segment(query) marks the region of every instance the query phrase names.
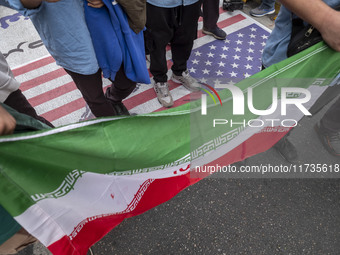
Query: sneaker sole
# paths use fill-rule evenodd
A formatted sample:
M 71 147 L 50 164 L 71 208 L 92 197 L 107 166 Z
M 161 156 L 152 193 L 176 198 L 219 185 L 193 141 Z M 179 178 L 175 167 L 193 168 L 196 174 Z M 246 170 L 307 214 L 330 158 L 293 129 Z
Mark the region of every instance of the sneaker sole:
M 340 155 L 340 154 L 338 154 L 333 150 L 331 148 L 329 144 L 325 142 L 325 139 L 324 141 L 322 134 L 321 136 L 321 131 L 318 123 L 314 125 L 314 129 L 320 141 L 324 147 L 328 152 L 334 156 L 335 156 L 339 157 Z
M 172 76 L 171 79 L 173 81 L 176 83 L 182 84 L 185 88 L 192 92 L 196 92 L 201 90 L 199 88 L 195 89 L 190 87 L 188 87 L 183 83 Z
M 174 103 L 172 99 L 171 105 L 170 103 L 165 105 L 164 105 L 158 97 L 157 94 L 157 92 L 155 91 L 157 98 L 158 101 L 163 107 L 168 108 L 172 107 Z
M 275 12 L 275 10 L 271 10 L 273 11 L 270 11 L 264 14 L 255 14 L 251 13 L 250 12 L 251 16 L 258 17 L 262 17 L 268 15 L 276 13 Z
M 226 39 L 227 36 L 223 37 L 216 36 L 214 33 L 204 30 L 202 30 L 202 34 L 203 33 L 207 35 L 210 35 L 219 40 L 222 40 Z
M 161 101 L 157 98 L 159 102 L 163 107 L 168 108 L 172 107 L 174 103 L 172 102 L 171 106 L 169 103 L 169 105 L 165 105 L 161 103 Z

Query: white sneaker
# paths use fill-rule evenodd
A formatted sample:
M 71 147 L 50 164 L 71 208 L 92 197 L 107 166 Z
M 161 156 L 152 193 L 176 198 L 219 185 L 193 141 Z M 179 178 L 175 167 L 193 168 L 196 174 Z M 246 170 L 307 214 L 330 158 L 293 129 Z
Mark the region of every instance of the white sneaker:
M 169 108 L 170 107 L 173 105 L 173 99 L 169 91 L 169 84 L 166 82 L 158 82 L 154 84 L 154 89 L 157 95 L 158 100 L 162 106 Z
M 191 91 L 199 91 L 201 87 L 201 84 L 194 78 L 189 74 L 188 70 L 187 70 L 183 72 L 181 76 L 180 76 L 173 74 L 171 79 L 175 82 L 177 83 L 181 83 L 184 87 Z

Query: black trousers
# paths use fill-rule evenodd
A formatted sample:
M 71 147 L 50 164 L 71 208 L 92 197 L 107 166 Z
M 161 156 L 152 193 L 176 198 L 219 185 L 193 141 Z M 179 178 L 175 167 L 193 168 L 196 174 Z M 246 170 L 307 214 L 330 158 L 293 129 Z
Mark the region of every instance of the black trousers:
M 212 30 L 213 29 L 217 26 L 217 22 L 219 17 L 219 0 L 204 0 L 203 3 L 202 7 L 203 11 L 203 27 L 208 30 Z
M 42 117 L 38 115 L 37 114 L 35 110 L 23 94 L 20 89 L 18 89 L 10 94 L 4 102 L 7 105 L 19 112 L 30 116 L 46 124 L 51 127 L 55 127 L 49 121 Z
M 187 62 L 190 56 L 194 41 L 197 37 L 197 27 L 201 3 L 199 0 L 198 2 L 191 5 L 171 8 L 164 8 L 155 6 L 147 3 L 147 20 L 146 24 L 147 30 L 146 37 L 146 41 L 151 42 L 152 46 L 149 50 L 150 54 L 150 70 L 156 82 L 167 82 L 167 72 L 166 47 L 170 42 L 172 55 L 173 64 L 171 68 L 174 74 L 181 75 L 187 68 Z M 150 45 L 150 42 L 145 44 Z
M 136 82 L 134 82 L 127 78 L 124 72 L 123 65 L 122 65 L 119 71 L 118 71 L 111 87 L 108 88 L 104 95 L 102 84 L 102 73 L 100 68 L 97 73 L 90 75 L 84 75 L 70 71 L 65 69 L 65 70 L 72 78 L 92 112 L 96 117 L 114 116 L 116 113 L 110 101 L 116 102 L 120 102 L 132 93 L 136 86 Z
M 321 120 L 322 126 L 332 132 L 340 132 L 340 96 L 335 102 L 327 111 L 324 115 Z

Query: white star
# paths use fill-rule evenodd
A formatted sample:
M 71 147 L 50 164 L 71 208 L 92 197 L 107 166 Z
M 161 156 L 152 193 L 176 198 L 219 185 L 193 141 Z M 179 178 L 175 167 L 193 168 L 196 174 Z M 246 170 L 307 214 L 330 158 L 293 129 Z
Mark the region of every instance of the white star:
M 222 50 L 223 48 L 223 51 L 228 51 L 229 49 L 229 47 L 223 46 Z
M 223 74 L 223 72 L 219 70 L 217 72 L 216 70 L 216 74 L 219 76 L 222 76 Z
M 209 74 L 210 72 L 211 71 L 205 68 L 203 71 L 202 69 L 203 73 L 204 74 Z
M 225 63 L 221 61 L 221 62 L 218 63 L 219 67 L 222 67 L 223 66 L 224 68 L 225 64 Z
M 230 40 L 229 39 L 225 39 L 224 42 L 226 43 L 230 43 Z
M 206 55 L 208 55 L 208 57 L 214 57 L 214 54 L 210 52 Z
M 209 46 L 211 50 L 215 50 L 216 48 L 216 46 L 214 45 L 210 45 L 212 46 Z
M 229 85 L 235 85 L 236 83 L 231 80 L 226 84 Z
M 246 57 L 247 61 L 253 61 L 253 57 L 249 56 Z
M 234 63 L 230 65 L 233 67 L 234 68 L 238 68 L 239 64 Z
M 257 35 L 253 34 L 248 35 L 251 37 L 249 38 L 256 38 L 256 36 Z
M 248 53 L 254 53 L 254 50 L 250 48 L 247 49 Z
M 195 59 L 193 60 L 191 60 L 193 64 L 198 64 L 199 62 L 199 60 Z
M 244 34 L 240 33 L 238 33 L 237 36 L 239 37 L 243 37 Z
M 190 73 L 196 73 L 196 69 L 195 69 L 192 67 L 189 69 Z
M 261 39 L 265 39 L 264 40 L 269 38 L 267 37 L 269 36 L 265 35 L 260 36 L 263 38 Z
M 263 42 L 260 44 L 264 47 L 266 44 L 267 43 Z
M 248 44 L 251 45 L 255 45 L 255 42 L 251 41 L 249 41 Z
M 239 40 L 236 41 L 236 42 L 238 45 L 243 43 L 243 41 Z
M 247 78 L 251 76 L 251 75 L 247 73 L 244 74 L 245 78 Z
M 253 27 L 249 29 L 251 29 L 251 31 L 253 31 L 253 32 L 257 30 L 257 29 Z
M 241 49 L 237 47 L 233 49 L 236 51 L 234 52 L 241 52 Z
M 259 50 L 262 55 L 264 50 L 262 48 L 261 50 Z
M 199 80 L 203 83 L 206 83 L 207 81 L 207 79 L 203 78 L 202 78 Z
M 217 86 L 221 84 L 221 81 L 217 79 L 214 81 L 214 86 Z
M 220 57 L 226 59 L 227 55 L 223 54 L 221 54 Z
M 235 61 L 236 59 L 239 60 L 240 60 L 240 56 L 235 54 L 233 57 Z
M 211 66 L 212 62 L 211 63 L 208 59 L 205 63 L 207 65 Z
M 244 68 L 248 69 L 252 69 L 252 66 L 248 64 L 244 66 L 246 67 Z
M 195 54 L 197 56 L 201 56 L 202 53 L 198 51 L 196 51 Z
M 233 70 L 231 73 L 228 73 L 232 76 L 230 77 L 237 77 L 237 72 L 236 74 Z

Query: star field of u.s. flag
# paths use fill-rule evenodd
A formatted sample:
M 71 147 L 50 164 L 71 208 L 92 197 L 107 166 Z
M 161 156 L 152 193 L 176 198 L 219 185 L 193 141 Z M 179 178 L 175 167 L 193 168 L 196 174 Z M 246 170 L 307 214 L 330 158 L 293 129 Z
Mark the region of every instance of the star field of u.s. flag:
M 247 78 L 261 70 L 261 57 L 269 32 L 255 24 L 253 24 L 227 35 L 226 40 L 215 40 L 209 43 L 203 45 L 193 50 L 188 64 L 188 68 L 191 75 L 204 83 L 213 78 L 214 83 L 225 79 L 239 80 Z

